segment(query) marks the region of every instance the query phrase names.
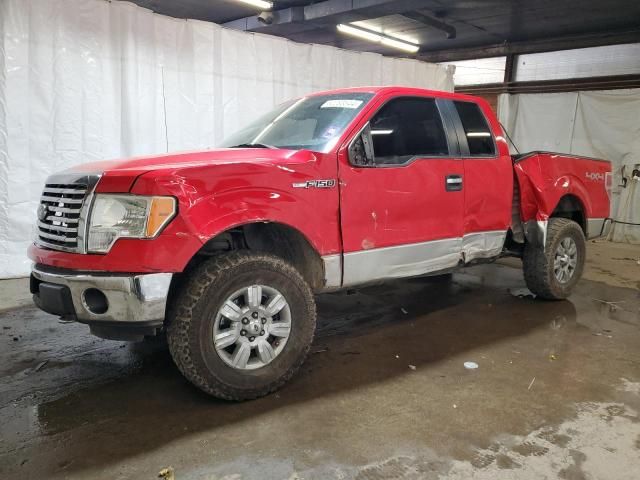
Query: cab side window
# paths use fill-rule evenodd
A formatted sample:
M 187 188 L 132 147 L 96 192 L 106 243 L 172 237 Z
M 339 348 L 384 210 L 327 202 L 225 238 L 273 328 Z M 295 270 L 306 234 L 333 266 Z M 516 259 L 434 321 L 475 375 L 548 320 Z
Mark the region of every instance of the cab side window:
M 449 156 L 448 146 L 442 120 L 434 99 L 427 98 L 407 97 L 392 99 L 382 107 L 370 121 L 371 136 L 376 165 L 396 165 L 405 163 L 415 157 Z
M 479 107 L 476 103 L 460 101 L 455 101 L 454 104 L 463 126 L 468 144 L 470 156 L 491 156 L 495 155 L 495 147 L 491 131 Z

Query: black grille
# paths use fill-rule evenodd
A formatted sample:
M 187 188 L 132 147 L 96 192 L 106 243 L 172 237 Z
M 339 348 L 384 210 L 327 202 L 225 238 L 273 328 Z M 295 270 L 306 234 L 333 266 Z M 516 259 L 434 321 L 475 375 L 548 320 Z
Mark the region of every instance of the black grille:
M 87 184 L 60 184 L 53 183 L 46 184 L 42 195 L 38 212 L 38 243 L 54 249 L 78 251 L 78 231 L 81 211 L 88 189 Z

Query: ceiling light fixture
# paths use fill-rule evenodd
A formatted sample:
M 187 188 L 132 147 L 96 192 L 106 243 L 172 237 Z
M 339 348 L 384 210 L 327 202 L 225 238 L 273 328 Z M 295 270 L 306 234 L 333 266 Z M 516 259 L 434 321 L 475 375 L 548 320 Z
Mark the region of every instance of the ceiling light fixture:
M 388 135 L 392 134 L 394 130 L 392 129 L 386 129 L 382 130 L 372 130 L 370 131 L 371 135 Z
M 348 25 L 342 24 L 338 24 L 337 27 L 338 31 L 354 36 L 374 42 L 381 42 L 382 36 L 373 32 L 355 27 Z
M 382 44 L 394 48 L 400 49 L 412 53 L 417 53 L 421 46 L 392 37 L 388 35 L 374 32 L 363 28 L 345 24 L 337 24 L 337 30 L 343 33 L 347 34 L 373 42 Z
M 489 137 L 492 135 L 488 132 L 470 132 L 466 134 L 468 138 L 469 137 Z
M 273 8 L 273 2 L 269 1 L 261 0 L 236 0 L 236 1 L 260 8 L 260 9 L 269 10 Z

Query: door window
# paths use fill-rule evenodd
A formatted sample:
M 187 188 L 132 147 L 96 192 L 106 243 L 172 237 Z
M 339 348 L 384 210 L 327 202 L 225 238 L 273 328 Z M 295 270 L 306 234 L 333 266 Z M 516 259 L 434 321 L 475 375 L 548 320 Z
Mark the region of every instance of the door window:
M 495 147 L 492 134 L 484 116 L 476 103 L 468 102 L 455 101 L 454 104 L 463 126 L 468 144 L 470 156 L 495 156 Z
M 441 117 L 434 99 L 426 98 L 407 97 L 393 99 L 383 106 L 370 121 L 370 131 L 375 161 L 375 165 L 392 165 L 403 164 L 415 157 L 440 157 L 449 155 L 447 140 Z

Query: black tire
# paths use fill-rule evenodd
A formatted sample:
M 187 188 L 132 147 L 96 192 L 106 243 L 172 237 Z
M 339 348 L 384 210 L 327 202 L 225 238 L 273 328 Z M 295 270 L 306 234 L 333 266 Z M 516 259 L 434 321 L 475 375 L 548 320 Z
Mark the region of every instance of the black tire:
M 560 300 L 568 297 L 581 277 L 584 267 L 586 252 L 586 244 L 584 234 L 580 226 L 574 221 L 564 218 L 551 218 L 547 225 L 546 248 L 542 249 L 542 245 L 526 244 L 524 249 L 523 264 L 525 282 L 530 291 L 540 298 L 548 300 Z M 562 284 L 554 275 L 554 261 L 556 252 L 560 243 L 568 237 L 574 241 L 577 248 L 577 264 L 569 280 Z
M 289 380 L 304 362 L 314 336 L 316 324 L 316 307 L 312 292 L 308 284 L 294 267 L 280 258 L 265 254 L 238 251 L 211 258 L 192 271 L 170 308 L 168 316 L 167 336 L 170 352 L 177 367 L 188 380 L 206 393 L 222 399 L 237 401 L 253 399 L 266 395 L 276 390 Z M 270 363 L 254 370 L 238 370 L 225 363 L 216 351 L 212 339 L 214 324 L 218 310 L 224 301 L 237 290 L 256 283 L 270 286 L 278 290 L 286 299 L 291 310 L 291 329 L 288 340 L 280 354 Z

